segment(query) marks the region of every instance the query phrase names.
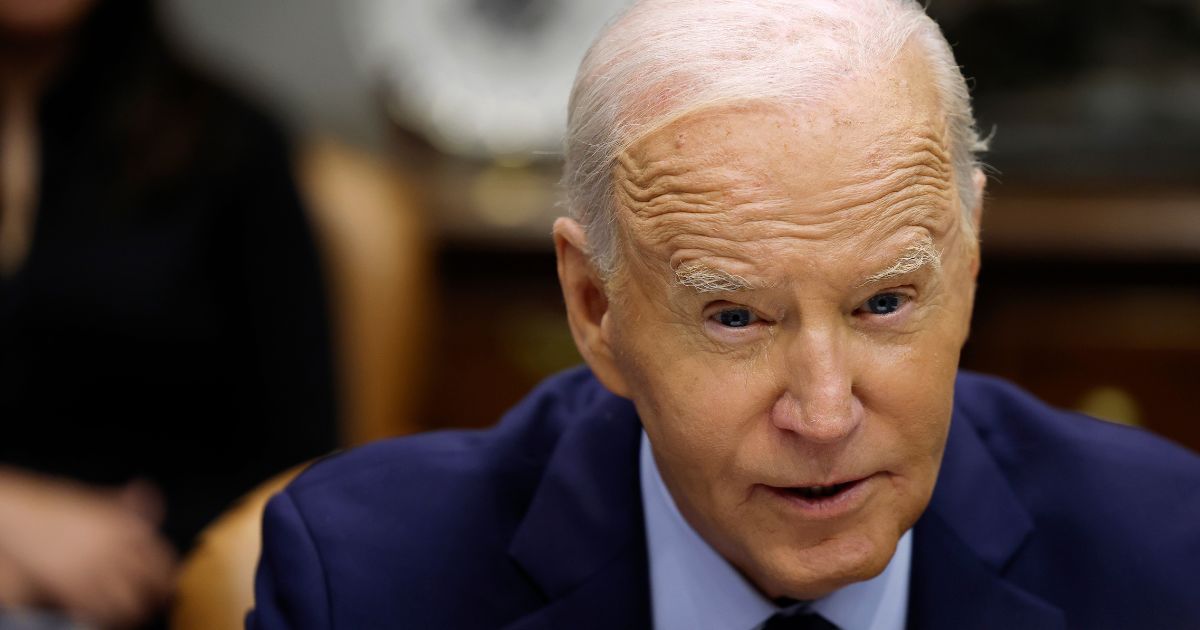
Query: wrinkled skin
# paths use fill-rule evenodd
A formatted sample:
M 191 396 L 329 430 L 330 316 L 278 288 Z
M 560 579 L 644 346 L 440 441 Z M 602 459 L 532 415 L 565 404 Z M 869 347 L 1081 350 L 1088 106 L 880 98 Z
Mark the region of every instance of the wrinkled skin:
M 691 114 L 636 143 L 620 157 L 614 176 L 619 203 L 620 263 L 612 277 L 603 281 L 588 262 L 585 232 L 569 218 L 554 226 L 560 274 L 573 335 L 586 360 L 606 388 L 635 402 L 666 484 L 688 523 L 768 597 L 818 598 L 850 583 L 871 578 L 886 568 L 901 535 L 914 524 L 930 500 L 947 437 L 958 356 L 967 335 L 978 265 L 977 246 L 964 221 L 978 221 L 979 207 L 964 213 L 953 185 L 944 120 L 923 60 L 910 49 L 871 80 L 851 82 L 826 104 L 803 109 L 768 103 L 728 105 Z M 770 487 L 809 486 L 862 479 L 858 503 L 831 518 L 800 511 Z M 752 285 L 748 290 L 699 291 L 680 282 L 679 271 L 697 266 Z M 921 241 L 931 242 L 941 259 L 905 273 L 880 274 Z M 982 192 L 983 176 L 977 173 L 973 184 Z

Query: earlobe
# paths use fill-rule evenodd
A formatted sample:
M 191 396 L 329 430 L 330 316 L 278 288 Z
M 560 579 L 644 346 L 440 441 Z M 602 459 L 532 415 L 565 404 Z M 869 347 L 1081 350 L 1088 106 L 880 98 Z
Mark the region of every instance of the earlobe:
M 581 225 L 569 218 L 558 218 L 553 230 L 557 260 L 558 273 L 568 317 L 568 323 L 577 348 L 587 364 L 604 386 L 617 395 L 628 397 L 626 385 L 616 364 L 612 343 L 612 311 L 604 285 L 591 262 L 585 233 Z

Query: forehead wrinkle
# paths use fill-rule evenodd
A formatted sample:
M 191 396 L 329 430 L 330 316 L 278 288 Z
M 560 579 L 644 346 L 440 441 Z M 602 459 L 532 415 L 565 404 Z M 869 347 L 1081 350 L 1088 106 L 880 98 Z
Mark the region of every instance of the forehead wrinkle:
M 861 152 L 843 152 L 839 146 L 827 147 L 833 153 L 825 163 L 842 174 L 842 182 L 816 191 L 802 189 L 759 168 L 739 169 L 738 151 L 715 154 L 682 155 L 677 146 L 656 160 L 642 151 L 622 152 L 614 168 L 617 195 L 625 208 L 618 220 L 625 235 L 664 256 L 680 249 L 706 250 L 715 255 L 745 259 L 746 247 L 794 239 L 810 241 L 866 237 L 881 242 L 905 226 L 921 226 L 938 235 L 953 218 L 954 197 L 953 172 L 940 129 L 928 124 L 888 129 Z M 842 155 L 860 156 L 848 162 Z
M 657 197 L 644 204 L 636 204 L 625 198 L 620 201 L 629 211 L 621 213 L 619 220 L 623 232 L 634 241 L 654 246 L 669 246 L 678 239 L 690 237 L 708 238 L 732 242 L 761 240 L 764 236 L 791 235 L 801 230 L 796 221 L 772 218 L 781 214 L 779 210 L 787 208 L 786 202 L 779 199 L 750 199 L 750 197 L 732 199 L 722 193 L 720 200 L 684 194 L 669 193 Z
M 658 159 L 639 157 L 635 154 L 634 148 L 624 150 L 618 155 L 614 167 L 614 175 L 620 179 L 628 179 L 641 187 L 648 187 L 656 180 L 673 176 L 685 175 L 689 169 L 683 163 L 667 158 Z
M 704 209 L 719 210 L 723 201 L 731 206 L 761 194 L 767 177 L 742 171 L 729 156 L 706 154 L 685 156 L 676 149 L 669 157 L 656 159 L 640 156 L 631 148 L 621 153 L 617 158 L 613 173 L 618 193 L 627 208 L 637 214 L 655 215 L 662 212 L 665 205 L 692 204 Z
M 697 236 L 722 236 L 735 241 L 758 240 L 764 233 L 777 237 L 817 238 L 862 230 L 864 221 L 899 226 L 905 224 L 928 225 L 934 233 L 942 231 L 936 226 L 950 217 L 936 216 L 953 206 L 955 191 L 948 157 L 935 133 L 924 132 L 908 137 L 908 149 L 897 159 L 887 159 L 884 154 L 896 156 L 895 147 L 876 150 L 869 160 L 871 167 L 854 182 L 824 193 L 804 202 L 808 206 L 829 209 L 822 212 L 798 212 L 795 201 L 775 195 L 765 198 L 739 194 L 736 202 L 725 191 L 720 194 L 726 203 L 715 203 L 709 198 L 695 199 L 685 195 L 665 195 L 646 205 L 638 217 L 656 219 L 642 224 L 646 232 L 659 232 L 658 242 Z M 717 221 L 699 221 L 698 213 L 720 215 Z
M 697 229 L 695 223 L 684 230 L 674 223 L 665 225 L 653 233 L 657 238 L 650 241 L 673 252 L 688 251 L 703 251 L 716 256 L 740 260 L 751 259 L 758 255 L 767 255 L 773 248 L 786 247 L 789 242 L 808 240 L 822 240 L 832 234 L 830 230 L 806 226 L 783 220 L 761 219 L 741 222 L 735 225 L 713 221 L 711 228 Z
M 769 216 L 763 217 L 737 213 L 691 216 L 680 213 L 659 216 L 640 222 L 647 226 L 636 234 L 641 242 L 673 251 L 690 250 L 710 251 L 743 259 L 750 248 L 761 251 L 775 247 L 788 247 L 787 241 L 841 241 L 860 238 L 880 241 L 908 226 L 920 227 L 939 235 L 947 231 L 954 217 L 953 213 L 927 195 L 917 194 L 880 208 L 848 208 L 815 216 L 805 213 L 769 212 Z
M 676 251 L 683 248 L 675 245 L 681 241 L 685 242 L 691 239 L 701 239 L 713 241 L 717 243 L 732 243 L 729 226 L 726 213 L 710 213 L 696 212 L 685 206 L 677 209 L 651 217 L 633 216 L 623 221 L 625 230 L 631 241 L 659 252 L 667 250 Z
M 638 218 L 647 219 L 673 214 L 714 214 L 719 212 L 725 207 L 720 203 L 724 193 L 718 190 L 702 190 L 698 188 L 691 190 L 671 189 L 649 190 L 643 189 L 628 180 L 620 180 L 618 187 L 619 206 Z
M 952 172 L 951 160 L 944 137 L 944 129 L 934 127 L 928 124 L 923 124 L 915 127 L 891 132 L 880 138 L 866 156 L 866 160 L 868 169 L 888 170 L 894 168 L 895 160 L 890 156 L 902 156 L 899 160 L 903 163 L 922 162 L 949 177 Z
M 894 204 L 884 206 L 882 210 L 868 208 L 846 209 L 817 218 L 807 215 L 769 213 L 771 218 L 761 218 L 762 213 L 668 214 L 646 219 L 635 217 L 630 222 L 639 224 L 642 229 L 630 230 L 631 244 L 639 242 L 657 257 L 674 258 L 671 252 L 703 252 L 702 256 L 689 256 L 684 260 L 713 257 L 742 261 L 769 261 L 776 252 L 792 250 L 801 242 L 824 242 L 858 243 L 852 246 L 860 251 L 870 251 L 907 228 L 917 228 L 938 238 L 952 230 L 956 212 L 926 195 L 916 194 Z
M 932 151 L 922 151 L 907 156 L 903 161 L 892 163 L 886 171 L 882 173 L 868 171 L 861 180 L 819 196 L 818 203 L 841 208 L 848 211 L 884 208 L 902 210 L 918 199 L 931 197 L 942 203 L 953 205 L 954 190 L 950 165 L 936 160 Z
M 660 160 L 640 169 L 633 162 L 633 158 L 626 154 L 622 154 L 614 171 L 614 178 L 618 185 L 618 192 L 634 203 L 626 204 L 636 212 L 638 204 L 646 205 L 651 204 L 658 198 L 668 195 L 690 197 L 706 203 L 722 194 L 720 188 L 705 184 L 703 178 L 697 179 L 689 169 L 682 168 L 668 160 Z

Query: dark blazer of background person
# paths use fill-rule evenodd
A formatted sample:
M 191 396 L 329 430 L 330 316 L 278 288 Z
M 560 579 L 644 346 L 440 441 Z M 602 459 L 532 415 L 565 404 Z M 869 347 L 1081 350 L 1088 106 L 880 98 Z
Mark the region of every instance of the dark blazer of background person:
M 102 1 L 85 22 L 65 63 L 39 105 L 40 171 L 34 235 L 24 264 L 0 286 L 0 463 L 100 484 L 144 478 L 161 488 L 166 498 L 165 533 L 184 550 L 201 527 L 240 494 L 271 474 L 333 448 L 335 436 L 330 334 L 318 256 L 294 185 L 285 138 L 270 120 L 186 67 L 172 55 L 156 31 L 150 2 Z
M 634 629 L 650 627 L 649 577 L 638 475 L 639 418 L 631 403 L 608 392 L 582 367 L 546 381 L 492 429 L 484 432 L 446 432 L 378 443 L 316 464 L 268 505 L 251 630 L 375 629 L 380 628 Z M 963 372 L 957 380 L 953 416 L 941 470 L 929 507 L 915 526 L 907 625 L 912 630 L 1175 629 L 1200 627 L 1200 600 L 1195 595 L 1195 572 L 1200 563 L 1200 457 L 1144 431 L 1055 410 L 1001 380 Z

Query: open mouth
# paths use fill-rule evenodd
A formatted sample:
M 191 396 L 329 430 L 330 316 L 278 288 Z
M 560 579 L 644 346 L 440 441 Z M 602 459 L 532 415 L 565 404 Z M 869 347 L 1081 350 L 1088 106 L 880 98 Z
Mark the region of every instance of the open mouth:
M 809 500 L 818 500 L 830 498 L 840 494 L 858 483 L 858 480 L 854 481 L 825 486 L 789 487 L 779 489 L 786 493 Z
M 829 485 L 789 486 L 765 486 L 773 495 L 784 500 L 784 505 L 790 505 L 803 519 L 823 519 L 836 518 L 860 509 L 868 499 L 871 493 L 870 482 L 877 475 L 870 475 L 866 477 Z

